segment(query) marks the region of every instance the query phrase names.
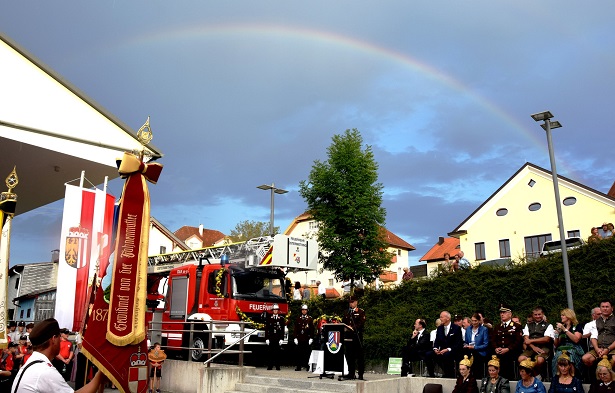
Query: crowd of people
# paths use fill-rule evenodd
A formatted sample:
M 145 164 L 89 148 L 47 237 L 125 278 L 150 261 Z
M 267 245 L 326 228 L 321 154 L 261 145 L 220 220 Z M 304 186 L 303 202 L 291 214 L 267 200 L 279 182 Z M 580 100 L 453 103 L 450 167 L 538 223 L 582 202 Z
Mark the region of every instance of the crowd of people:
M 503 303 L 499 309 L 500 322 L 491 324 L 479 311 L 468 317 L 453 316 L 447 311 L 442 311 L 434 334 L 430 334 L 423 319 L 415 320 L 412 334 L 402 352 L 402 376 L 412 375 L 414 363 L 422 361 L 427 370 L 426 376 L 435 377 L 435 365 L 439 366 L 444 378 L 458 378 L 454 393 L 509 393 L 508 380 L 519 380 L 516 393 L 546 393 L 542 380 L 543 376 L 551 376 L 550 393 L 583 393 L 581 374 L 586 376 L 591 385 L 590 393 L 612 391 L 615 385 L 609 385 L 615 375 L 613 371 L 615 350 L 615 318 L 613 314 L 613 303 L 609 300 L 603 300 L 591 311 L 592 320 L 585 324 L 580 324 L 573 310 L 567 308 L 560 311 L 560 321 L 553 324 L 548 322 L 543 307 L 535 307 L 522 326 L 518 317 L 513 316 L 512 309 Z
M 591 227 L 591 234 L 588 239 L 588 243 L 596 243 L 600 241 L 605 239 L 612 238 L 615 232 L 615 226 L 611 223 L 603 223 L 602 227 Z
M 74 386 L 75 391 L 82 393 L 88 393 L 98 391 L 98 386 L 111 383 L 90 364 L 91 373 L 86 373 L 85 356 L 79 353 L 81 346 L 81 336 L 64 328 L 59 328 L 59 323 L 52 318 L 37 323 L 9 322 L 6 333 L 8 343 L 7 348 L 3 349 L 0 361 L 0 392 L 72 392 L 73 388 L 68 383 Z M 159 343 L 154 343 L 149 350 L 148 357 L 150 361 L 150 386 L 149 393 L 160 393 L 161 368 L 166 356 Z M 69 335 L 74 335 L 74 340 L 69 340 Z M 25 375 L 25 369 L 32 368 Z M 83 370 L 77 373 L 77 368 Z

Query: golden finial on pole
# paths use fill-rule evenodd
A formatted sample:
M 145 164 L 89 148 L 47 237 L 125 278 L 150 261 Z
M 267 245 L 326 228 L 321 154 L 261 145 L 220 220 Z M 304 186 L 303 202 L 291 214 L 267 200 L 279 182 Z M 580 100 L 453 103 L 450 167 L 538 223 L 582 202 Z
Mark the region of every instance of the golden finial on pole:
M 140 151 L 140 156 L 143 160 L 143 158 L 145 151 L 145 146 L 150 143 L 153 138 L 153 136 L 150 125 L 150 118 L 148 115 L 146 122 L 140 128 L 137 133 L 137 137 L 142 146 L 141 153 Z
M 11 200 L 16 202 L 17 195 L 11 191 L 18 185 L 19 181 L 16 171 L 16 165 L 14 168 L 4 181 L 9 191 L 0 193 L 0 201 Z

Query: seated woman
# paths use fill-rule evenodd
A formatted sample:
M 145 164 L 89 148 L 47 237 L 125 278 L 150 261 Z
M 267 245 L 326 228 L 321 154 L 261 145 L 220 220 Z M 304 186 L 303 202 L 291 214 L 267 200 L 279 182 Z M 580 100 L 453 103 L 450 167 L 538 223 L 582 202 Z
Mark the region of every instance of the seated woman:
M 539 379 L 535 378 L 533 373 L 534 371 L 535 363 L 528 358 L 522 361 L 519 365 L 519 374 L 521 379 L 517 383 L 515 393 L 546 393 L 545 387 Z
M 492 359 L 487 363 L 488 367 L 488 372 L 489 376 L 482 379 L 480 389 L 480 393 L 510 393 L 510 384 L 508 380 L 504 378 L 499 376 L 500 362 L 496 355 L 492 355 Z
M 477 381 L 472 375 L 471 371 L 472 363 L 472 359 L 468 359 L 468 355 L 464 355 L 464 359 L 459 362 L 459 372 L 460 376 L 457 380 L 454 388 L 452 393 L 478 393 Z
M 565 350 L 567 354 L 577 371 L 580 371 L 582 366 L 582 357 L 584 352 L 580 344 L 583 332 L 583 325 L 578 323 L 575 312 L 568 308 L 561 310 L 561 323 L 556 323 L 556 335 L 554 339 L 554 354 L 553 359 L 559 359 L 559 358 Z M 558 367 L 557 362 L 554 361 L 552 365 L 553 371 L 552 375 L 556 375 L 558 371 Z
M 584 389 L 581 380 L 575 377 L 575 369 L 573 364 L 565 351 L 557 358 L 556 364 L 557 368 L 556 376 L 551 383 L 549 390 L 549 393 L 584 393 Z
M 608 360 L 607 356 L 603 356 L 603 358 L 598 364 L 596 370 L 596 378 L 597 380 L 592 383 L 589 390 L 589 393 L 611 393 L 615 392 L 615 383 L 612 381 L 615 380 L 615 372 L 612 370 L 610 361 Z
M 487 355 L 487 351 L 489 344 L 489 340 L 488 329 L 481 324 L 481 317 L 476 313 L 470 318 L 471 326 L 465 329 L 465 333 L 463 351 L 462 353 L 473 359 L 473 374 L 478 379 L 482 378 L 484 373 L 484 366 Z

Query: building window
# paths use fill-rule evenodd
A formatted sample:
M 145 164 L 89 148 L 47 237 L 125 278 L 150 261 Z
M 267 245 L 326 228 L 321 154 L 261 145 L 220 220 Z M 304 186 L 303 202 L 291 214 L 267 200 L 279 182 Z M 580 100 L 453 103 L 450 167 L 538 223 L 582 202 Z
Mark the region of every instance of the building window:
M 400 256 L 401 256 L 401 249 L 398 249 L 397 251 L 397 255 Z
M 20 319 L 23 319 L 24 317 L 24 310 L 22 310 L 24 309 L 20 310 Z
M 538 257 L 543 245 L 547 241 L 553 240 L 551 234 L 540 235 L 527 237 L 524 238 L 525 246 L 525 252 L 526 258 L 534 258 Z
M 478 260 L 484 260 L 486 259 L 485 254 L 485 243 L 483 242 L 479 243 L 475 243 L 475 259 Z
M 569 230 L 571 231 L 567 231 L 567 236 L 568 238 L 573 237 L 580 237 L 580 230 Z
M 564 199 L 562 203 L 566 206 L 570 206 L 576 204 L 577 200 L 575 197 L 568 197 Z
M 532 178 L 528 183 L 529 188 L 530 187 L 532 187 L 536 184 L 536 180 L 535 182 Z
M 510 243 L 509 239 L 508 239 L 499 240 L 500 259 L 501 258 L 511 257 L 510 247 Z
M 15 289 L 19 289 L 19 287 L 20 277 L 17 277 L 16 281 L 15 279 Z
M 165 254 L 166 252 L 166 247 L 164 246 L 160 246 L 160 254 Z
M 541 208 L 541 204 L 537 202 L 536 202 L 529 205 L 528 208 L 531 211 L 537 211 Z
M 328 281 L 329 283 L 329 287 L 333 287 L 334 285 L 334 281 L 333 279 L 329 279 Z
M 507 215 L 508 211 L 506 208 L 501 208 L 496 211 L 496 215 L 499 216 L 503 216 Z
M 31 309 L 29 309 L 31 308 L 27 309 L 27 313 L 25 314 L 27 314 L 26 318 L 30 318 L 31 314 Z
M 314 279 L 313 279 L 310 281 L 310 285 L 313 286 L 317 285 L 316 284 L 316 280 Z
M 314 221 L 310 221 L 309 224 L 309 228 L 310 230 L 314 230 L 318 229 L 318 226 L 319 228 L 318 222 Z

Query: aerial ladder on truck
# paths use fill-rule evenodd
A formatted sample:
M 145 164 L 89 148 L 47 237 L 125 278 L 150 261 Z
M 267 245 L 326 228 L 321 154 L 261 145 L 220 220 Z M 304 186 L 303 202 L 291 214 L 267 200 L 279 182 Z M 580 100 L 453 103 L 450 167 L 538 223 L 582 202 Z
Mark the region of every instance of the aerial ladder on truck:
M 318 248 L 315 240 L 278 235 L 274 237 L 259 237 L 243 242 L 231 243 L 191 250 L 148 256 L 148 308 L 152 310 L 151 317 L 162 325 L 160 338 L 163 344 L 173 347 L 207 348 L 208 334 L 193 334 L 189 338 L 176 332 L 178 323 L 185 323 L 184 330 L 198 322 L 204 330 L 208 330 L 219 347 L 229 345 L 238 335 L 240 328 L 238 321 L 251 322 L 257 327 L 262 323 L 267 312 L 271 311 L 273 304 L 278 304 L 281 313 L 288 313 L 288 306 L 285 293 L 285 275 L 289 272 L 304 270 L 317 270 Z M 257 330 L 245 340 L 245 344 L 264 345 L 264 332 Z M 193 360 L 201 359 L 202 351 L 191 350 Z M 210 321 L 229 321 L 224 324 L 206 323 Z M 159 285 L 163 278 L 167 278 L 166 285 Z M 159 308 L 158 303 L 164 299 L 164 307 Z

